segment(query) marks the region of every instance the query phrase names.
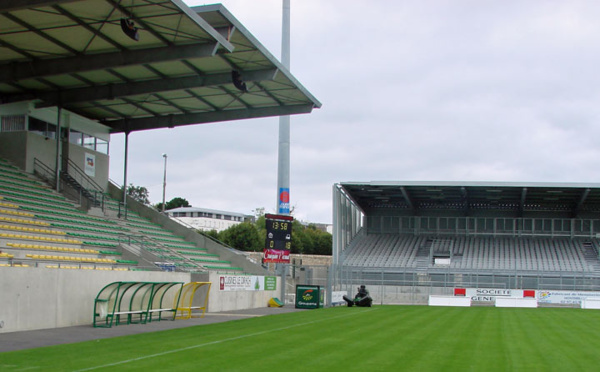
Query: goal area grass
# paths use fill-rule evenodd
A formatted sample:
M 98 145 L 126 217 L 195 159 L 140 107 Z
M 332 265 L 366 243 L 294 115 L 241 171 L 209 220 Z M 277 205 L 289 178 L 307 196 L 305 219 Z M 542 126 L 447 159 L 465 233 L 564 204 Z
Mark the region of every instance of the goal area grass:
M 397 371 L 596 371 L 600 363 L 600 312 L 596 310 L 557 308 L 524 309 L 484 307 L 467 308 L 387 305 L 369 308 L 339 307 L 302 311 L 171 330 L 10 352 L 0 353 L 0 371 L 38 370 L 43 371 L 186 371 L 196 370 L 219 371 L 255 371 L 264 370 L 301 371 Z

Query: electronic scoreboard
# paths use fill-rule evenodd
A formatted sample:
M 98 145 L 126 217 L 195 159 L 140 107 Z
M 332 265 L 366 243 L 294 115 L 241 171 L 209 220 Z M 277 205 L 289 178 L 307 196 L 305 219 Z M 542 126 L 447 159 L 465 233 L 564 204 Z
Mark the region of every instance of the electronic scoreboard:
M 293 217 L 285 215 L 280 215 L 266 214 L 266 234 L 264 254 L 263 262 L 290 263 L 289 256 L 291 248 L 292 238 L 292 227 Z

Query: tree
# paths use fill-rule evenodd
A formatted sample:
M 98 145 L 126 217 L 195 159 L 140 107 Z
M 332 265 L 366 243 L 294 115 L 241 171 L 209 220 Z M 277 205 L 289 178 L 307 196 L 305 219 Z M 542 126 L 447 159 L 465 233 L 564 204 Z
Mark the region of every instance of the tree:
M 292 224 L 292 246 L 291 253 L 297 253 L 323 255 L 332 255 L 332 235 L 319 229 L 313 224 L 306 226 L 299 221 L 295 219 Z M 247 222 L 240 225 L 249 225 L 255 229 L 252 233 L 248 226 L 241 228 L 237 225 L 231 227 L 219 233 L 219 240 L 220 240 L 237 249 L 248 251 L 248 250 L 257 251 L 264 249 L 266 236 L 266 217 L 263 215 L 258 217 L 254 224 Z M 255 238 L 258 243 L 255 243 Z
M 145 205 L 150 205 L 149 194 L 148 190 L 145 187 L 141 186 L 135 186 L 131 183 L 127 188 L 127 195 L 139 202 L 144 204 Z
M 196 230 L 201 234 L 203 234 L 210 237 L 214 238 L 215 240 L 219 240 L 219 233 L 217 230 L 213 229 L 209 231 L 204 231 Z
M 292 243 L 292 253 L 323 255 L 332 255 L 332 235 L 327 232 L 319 230 L 313 223 L 306 226 L 295 220 L 293 224 Z
M 183 198 L 179 197 L 176 197 L 165 203 L 165 210 L 168 210 L 181 207 L 191 207 L 191 206 L 187 200 Z M 159 210 L 162 210 L 162 201 L 161 203 L 157 203 L 154 207 Z
M 292 244 L 291 253 L 300 254 L 305 253 L 309 253 L 305 250 L 310 250 L 310 246 L 311 242 L 309 241 L 304 233 L 304 227 L 298 220 L 294 220 L 292 224 Z
M 232 247 L 244 251 L 259 251 L 263 248 L 259 245 L 261 240 L 258 235 L 258 231 L 255 225 L 249 222 L 244 222 L 230 227 L 219 234 L 219 240 Z
M 313 236 L 314 246 L 313 244 L 312 254 L 321 255 L 332 255 L 332 236 L 330 233 L 317 229 L 315 225 L 309 225 L 306 231 L 310 231 Z

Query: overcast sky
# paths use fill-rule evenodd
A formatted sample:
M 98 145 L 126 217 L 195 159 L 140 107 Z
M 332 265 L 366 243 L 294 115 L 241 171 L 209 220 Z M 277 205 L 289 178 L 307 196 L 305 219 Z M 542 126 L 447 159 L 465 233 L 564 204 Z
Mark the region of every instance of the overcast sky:
M 487 1 L 291 0 L 291 73 L 324 105 L 310 114 L 291 116 L 291 177 L 290 198 L 297 219 L 313 222 L 332 223 L 332 184 L 345 181 L 435 181 L 598 182 L 600 178 L 600 1 Z M 151 203 L 162 202 L 163 153 L 168 153 L 166 200 L 182 196 L 193 206 L 251 214 L 255 208 L 265 207 L 267 212 L 276 212 L 278 118 L 265 118 L 131 133 L 130 137 L 128 183 L 149 188 Z M 225 6 L 277 59 L 281 57 L 281 0 L 223 0 Z M 111 136 L 111 179 L 122 185 L 124 135 Z M 204 5 L 206 1 L 184 0 L 189 6 Z

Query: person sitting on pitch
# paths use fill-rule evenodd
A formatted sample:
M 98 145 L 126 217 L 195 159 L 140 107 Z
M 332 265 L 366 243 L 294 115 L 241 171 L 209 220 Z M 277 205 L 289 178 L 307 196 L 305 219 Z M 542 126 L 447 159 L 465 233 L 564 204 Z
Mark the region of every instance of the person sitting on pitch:
M 346 302 L 348 307 L 352 307 L 354 305 L 361 307 L 371 307 L 372 303 L 372 299 L 370 295 L 368 290 L 366 289 L 365 285 L 361 285 L 358 289 L 358 293 L 355 295 L 354 299 L 350 299 L 349 297 L 344 295 L 343 297 Z

